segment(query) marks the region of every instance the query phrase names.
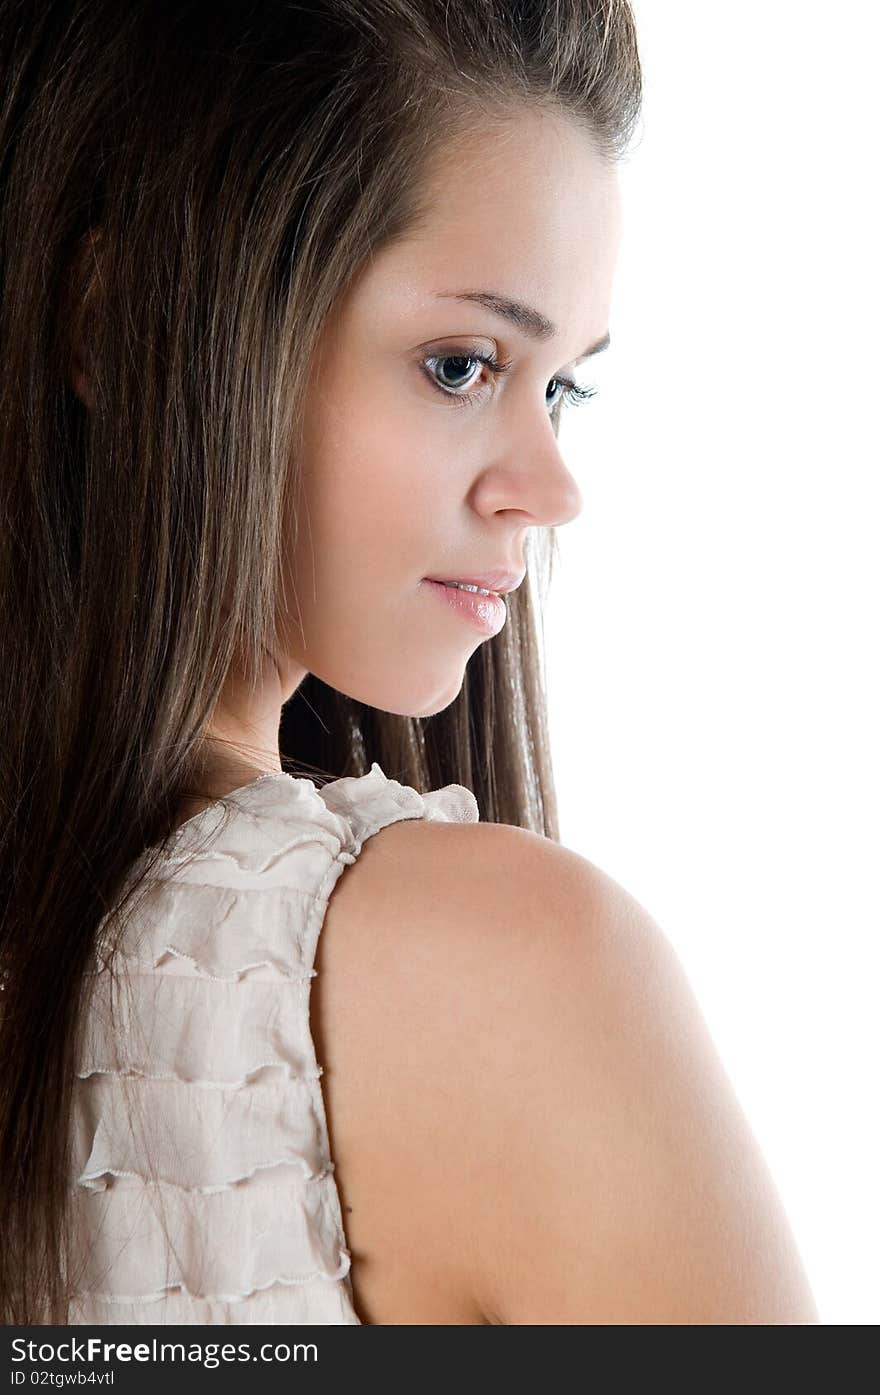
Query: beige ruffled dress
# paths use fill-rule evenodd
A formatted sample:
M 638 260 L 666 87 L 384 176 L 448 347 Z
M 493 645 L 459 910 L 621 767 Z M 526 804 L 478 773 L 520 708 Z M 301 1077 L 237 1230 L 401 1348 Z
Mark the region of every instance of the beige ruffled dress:
M 98 959 L 75 1090 L 72 1177 L 74 1217 L 85 1267 L 67 1320 L 72 1324 L 357 1324 L 343 1220 L 330 1152 L 321 1077 L 309 1026 L 309 996 L 318 937 L 333 886 L 371 834 L 406 819 L 478 823 L 478 802 L 467 788 L 453 784 L 424 795 L 387 777 L 375 762 L 367 775 L 336 780 L 319 789 L 309 780 L 278 772 L 262 776 L 181 825 L 125 932 L 116 987 Z

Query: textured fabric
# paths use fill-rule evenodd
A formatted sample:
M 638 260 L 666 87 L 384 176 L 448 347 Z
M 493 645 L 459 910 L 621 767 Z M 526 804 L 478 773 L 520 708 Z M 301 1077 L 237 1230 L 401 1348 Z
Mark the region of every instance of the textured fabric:
M 111 982 L 99 950 L 75 1090 L 72 1176 L 73 1210 L 83 1267 L 68 1319 L 71 1324 L 360 1323 L 352 1302 L 350 1262 L 329 1145 L 322 1086 L 309 1024 L 309 996 L 318 936 L 333 886 L 372 833 L 403 819 L 478 823 L 478 801 L 464 786 L 450 785 L 424 795 L 387 777 L 375 762 L 366 776 L 341 778 L 319 789 L 309 780 L 278 772 L 263 776 L 181 824 L 125 929 L 118 971 Z

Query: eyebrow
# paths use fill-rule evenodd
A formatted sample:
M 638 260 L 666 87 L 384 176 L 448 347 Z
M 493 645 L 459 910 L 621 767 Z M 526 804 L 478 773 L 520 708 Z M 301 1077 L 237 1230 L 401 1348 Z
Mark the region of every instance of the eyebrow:
M 478 303 L 491 312 L 505 319 L 526 335 L 542 343 L 556 337 L 558 333 L 557 326 L 539 311 L 523 302 L 489 291 L 465 291 L 461 292 L 436 292 L 439 298 L 453 298 L 467 302 Z M 573 361 L 578 362 L 604 351 L 610 346 L 610 332 L 606 334 L 587 349 Z

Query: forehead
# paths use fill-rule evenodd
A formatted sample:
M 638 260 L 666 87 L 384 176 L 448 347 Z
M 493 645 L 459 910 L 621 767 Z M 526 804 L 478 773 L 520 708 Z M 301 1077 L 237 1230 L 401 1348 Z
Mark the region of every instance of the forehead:
M 454 295 L 461 290 L 490 288 L 540 309 L 547 318 L 562 325 L 579 315 L 583 333 L 593 320 L 607 319 L 610 288 L 620 237 L 620 196 L 616 171 L 599 154 L 589 134 L 566 117 L 531 112 L 496 127 L 470 126 L 452 147 L 439 141 L 429 160 L 422 188 L 425 212 L 418 226 L 379 252 L 367 271 L 363 290 L 374 305 L 416 312 L 434 306 L 455 309 Z

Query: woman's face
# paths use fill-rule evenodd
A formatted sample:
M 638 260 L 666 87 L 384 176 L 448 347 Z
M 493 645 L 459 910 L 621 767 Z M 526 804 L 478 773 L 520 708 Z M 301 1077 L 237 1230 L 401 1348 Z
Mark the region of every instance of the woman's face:
M 310 672 L 351 697 L 387 712 L 423 716 L 445 709 L 460 691 L 468 658 L 488 638 L 454 610 L 424 578 L 468 578 L 499 568 L 523 572 L 528 530 L 563 525 L 578 516 L 583 500 L 554 435 L 550 414 L 568 382 L 589 383 L 591 366 L 581 356 L 608 331 L 611 287 L 621 228 L 616 174 L 600 160 L 587 136 L 565 118 L 528 114 L 492 140 L 476 132 L 470 145 L 436 166 L 430 179 L 432 215 L 428 227 L 379 253 L 360 276 L 325 331 L 307 406 L 299 541 L 287 588 L 286 652 L 292 671 Z M 532 306 L 556 326 L 556 335 L 539 340 L 481 304 L 456 298 L 457 293 L 477 291 L 508 297 Z M 490 354 L 512 365 L 497 377 L 472 354 Z
M 431 172 L 429 225 L 380 252 L 353 285 L 324 330 L 307 399 L 297 542 L 285 576 L 286 612 L 279 618 L 282 640 L 270 691 L 250 706 L 250 744 L 261 729 L 266 751 L 276 752 L 280 708 L 308 672 L 350 697 L 388 712 L 422 717 L 443 710 L 458 696 L 470 655 L 490 637 L 456 612 L 424 578 L 468 578 L 499 568 L 522 572 L 529 529 L 563 525 L 579 515 L 583 497 L 563 458 L 549 416 L 567 382 L 590 383 L 584 351 L 605 337 L 620 230 L 619 193 L 615 171 L 601 160 L 587 135 L 565 118 L 528 112 L 493 135 L 476 126 L 472 140 L 441 154 Z M 475 300 L 457 298 L 463 292 L 491 292 L 535 308 L 556 328 L 541 339 Z M 511 364 L 499 376 L 473 358 L 478 352 Z

